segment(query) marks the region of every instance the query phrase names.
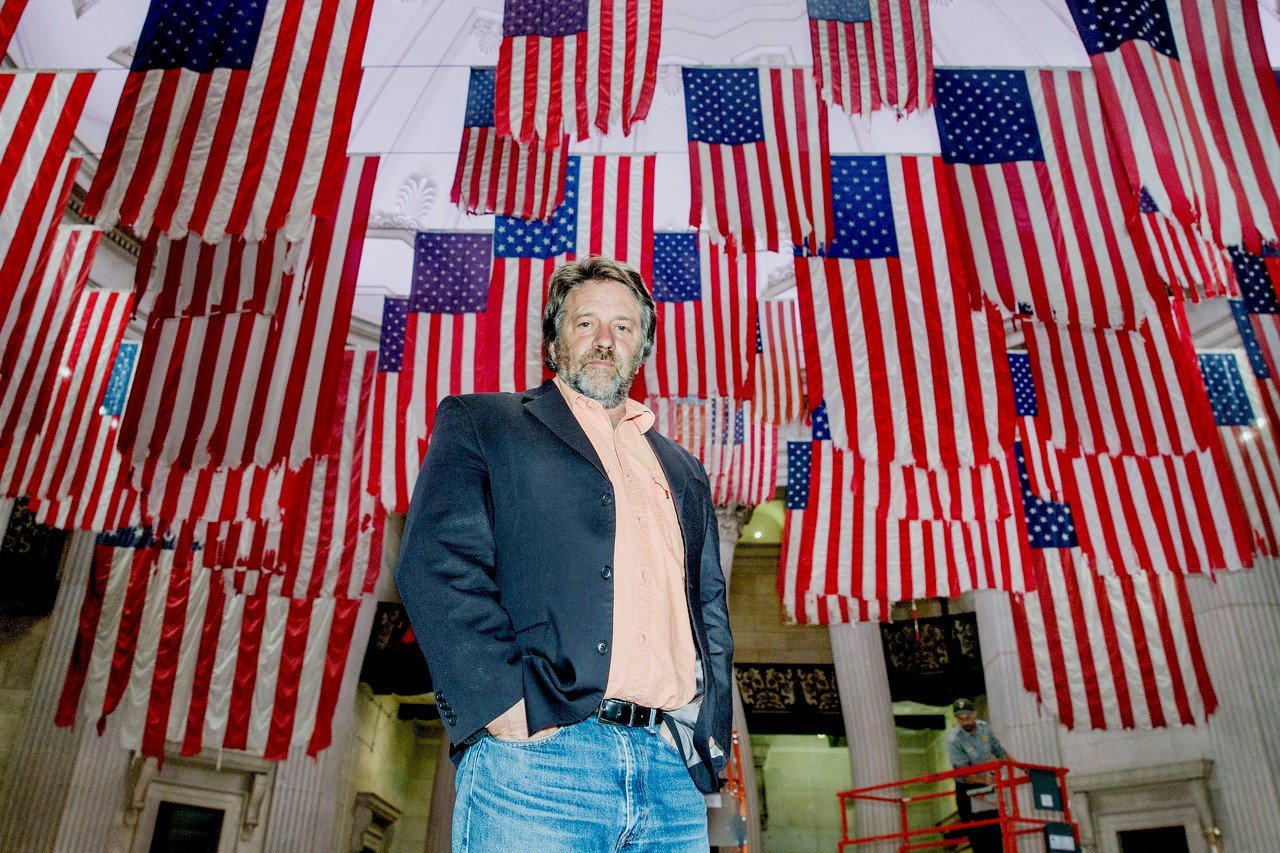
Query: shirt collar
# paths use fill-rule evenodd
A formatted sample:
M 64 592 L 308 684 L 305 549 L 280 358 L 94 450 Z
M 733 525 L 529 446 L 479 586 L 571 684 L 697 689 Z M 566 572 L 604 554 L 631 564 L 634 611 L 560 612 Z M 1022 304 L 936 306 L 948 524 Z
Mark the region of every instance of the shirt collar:
M 609 417 L 601 403 L 582 394 L 568 385 L 560 376 L 556 374 L 554 382 L 571 409 L 577 407 Z M 647 406 L 628 397 L 624 403 L 624 414 L 621 422 L 634 421 L 635 425 L 640 433 L 646 433 L 655 423 L 655 415 Z

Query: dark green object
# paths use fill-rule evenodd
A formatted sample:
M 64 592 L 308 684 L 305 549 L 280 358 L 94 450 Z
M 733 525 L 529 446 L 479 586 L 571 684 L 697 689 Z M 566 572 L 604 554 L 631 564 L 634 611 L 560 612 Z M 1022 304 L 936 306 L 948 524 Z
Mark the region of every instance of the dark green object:
M 1059 812 L 1063 811 L 1063 798 L 1056 773 L 1044 770 L 1030 770 L 1029 773 L 1034 807 L 1039 810 Z
M 1049 853 L 1078 853 L 1080 848 L 1076 840 L 1074 831 L 1071 825 L 1063 822 L 1049 822 L 1044 827 L 1045 850 Z

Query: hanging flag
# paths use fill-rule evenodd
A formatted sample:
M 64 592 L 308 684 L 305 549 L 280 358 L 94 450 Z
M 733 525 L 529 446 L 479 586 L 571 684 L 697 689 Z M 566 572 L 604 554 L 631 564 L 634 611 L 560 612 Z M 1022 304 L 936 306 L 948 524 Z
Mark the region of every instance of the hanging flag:
M 297 250 L 299 259 L 280 285 L 280 313 L 264 314 L 253 311 L 148 318 L 137 374 L 138 393 L 131 394 L 121 427 L 119 445 L 131 467 L 142 467 L 150 457 L 161 464 L 191 470 L 209 467 L 271 466 L 284 461 L 294 466 L 321 451 L 327 436 L 342 350 L 346 338 L 378 159 L 354 157 L 348 161 L 339 208 L 333 217 L 316 217 Z M 168 251 L 169 263 L 180 265 L 192 259 L 188 252 Z M 189 281 L 196 271 L 186 271 L 171 278 Z M 167 282 L 172 276 L 158 270 L 155 274 Z M 278 233 L 269 242 L 283 241 Z
M 598 254 L 606 256 L 637 269 L 646 282 L 653 281 L 653 230 L 655 154 L 639 155 L 570 156 L 565 182 L 565 199 L 548 222 L 530 222 L 508 217 L 497 217 L 495 223 L 492 272 L 483 327 L 481 374 L 485 390 L 520 391 L 537 386 L 549 375 L 543 363 L 541 325 L 547 282 L 555 268 L 566 261 Z
M 135 273 L 135 295 L 140 313 L 148 317 L 194 317 L 242 312 L 271 315 L 278 311 L 282 283 L 293 271 L 289 244 L 282 239 L 253 242 L 235 236 L 211 245 L 191 236 L 172 241 L 157 232 L 142 242 Z
M 1185 224 L 1161 212 L 1148 190 L 1144 187 L 1139 190 L 1139 209 L 1143 231 L 1154 261 L 1156 272 L 1172 292 L 1193 303 L 1206 299 L 1226 296 L 1239 297 L 1239 287 L 1227 252 L 1208 241 L 1200 233 L 1198 227 Z
M 663 232 L 655 235 L 652 288 L 657 310 L 657 334 L 654 352 L 644 366 L 648 393 L 662 397 L 707 399 L 721 397 L 744 400 L 752 391 L 750 373 L 756 326 L 756 255 L 742 252 L 731 242 L 724 247 L 713 244 L 705 234 L 689 232 Z
M 776 425 L 760 421 L 755 415 L 752 401 L 720 400 L 720 405 L 732 414 L 732 433 L 729 437 L 727 459 L 719 472 L 708 472 L 712 487 L 713 504 L 718 505 L 758 506 L 774 498 L 777 484 L 778 432 Z
M 19 443 L 29 434 L 36 435 L 46 426 L 49 397 L 59 380 L 66 378 L 65 349 L 74 328 L 77 312 L 99 242 L 100 231 L 61 225 L 52 230 L 30 283 L 22 288 L 16 300 L 4 307 L 3 323 L 0 327 L 0 448 Z
M 445 396 L 486 390 L 476 383 L 480 370 L 477 341 L 488 299 L 493 248 L 492 233 L 424 232 L 416 236 L 414 274 L 409 299 L 386 299 L 379 347 L 372 426 L 373 441 L 370 488 L 391 512 L 406 512 L 434 423 L 436 408 Z
M 1161 454 L 1186 454 L 1212 445 L 1216 440 L 1210 410 L 1193 361 L 1177 337 L 1168 310 L 1162 310 L 1135 331 L 1065 327 L 1028 319 L 1022 325 L 1039 402 L 1037 419 L 1042 436 L 1058 449 L 1075 454 L 1108 454 L 1152 457 Z
M 868 462 L 950 468 L 974 465 L 1006 456 L 1013 443 L 1013 407 L 1006 370 L 1004 331 L 994 309 L 984 303 L 973 311 L 961 284 L 952 278 L 953 263 L 945 241 L 946 218 L 937 188 L 942 162 L 930 157 L 833 157 L 836 237 L 823 256 L 795 258 L 805 352 L 806 378 L 811 405 L 826 399 L 835 445 L 852 449 Z
M 1025 688 L 1069 730 L 1107 730 L 1148 729 L 1204 723 L 1217 706 L 1184 578 L 1176 574 L 1101 574 L 1076 549 L 1036 550 L 1037 592 L 1013 597 L 1013 618 Z
M 690 223 L 695 229 L 704 224 L 718 243 L 734 235 L 745 251 L 784 251 L 792 245 L 808 244 L 814 250 L 830 240 L 831 217 L 827 109 L 820 101 L 809 69 L 684 67 L 683 74 L 689 153 L 691 194 Z
M 1280 556 L 1280 458 L 1271 424 L 1256 412 L 1247 384 L 1240 354 L 1236 351 L 1223 353 L 1199 353 L 1198 358 L 1200 369 L 1227 456 L 1231 465 L 1253 535 L 1253 545 L 1259 554 L 1273 557 Z M 1252 330 L 1247 324 L 1243 327 L 1252 336 Z
M 754 382 L 753 400 L 762 421 L 779 425 L 799 421 L 807 410 L 807 398 L 803 380 L 802 355 L 798 306 L 798 300 L 760 301 L 757 307 L 758 317 L 755 344 L 756 358 L 752 369 Z
M 1133 197 L 1103 129 L 1103 114 L 1091 73 L 1061 70 L 938 69 L 935 76 L 939 133 L 950 187 L 957 200 L 962 243 L 972 256 L 970 273 L 985 294 L 1008 313 L 1031 313 L 1042 321 L 1090 327 L 1133 328 L 1150 310 L 1154 272 L 1145 244 L 1136 243 L 1129 230 Z
M 494 125 L 495 70 L 491 68 L 471 68 L 463 133 L 451 197 L 452 202 L 472 214 L 492 214 L 539 220 L 546 220 L 564 199 L 564 180 L 569 145 L 567 137 L 552 147 L 537 139 L 522 143 L 510 137 L 499 135 Z
M 229 0 L 196 14 L 184 0 L 152 0 L 84 211 L 103 229 L 123 224 L 143 238 L 154 228 L 175 240 L 193 232 L 206 242 L 217 243 L 232 234 L 258 242 L 279 231 L 290 241 L 302 240 L 313 216 L 331 216 L 338 207 L 348 139 L 362 73 L 360 68 L 373 3 L 368 0 L 336 0 L 320 3 L 303 0 Z
M 0 306 L 9 306 L 29 281 L 49 233 L 60 220 L 80 165 L 80 159 L 66 157 L 95 76 L 89 73 L 42 73 L 0 70 Z
M 1280 192 L 1274 164 L 1280 161 L 1280 92 L 1266 52 L 1257 3 L 1252 0 L 1224 0 L 1208 3 L 1197 0 L 1159 0 L 1119 4 L 1094 0 L 1068 0 L 1068 6 L 1095 73 L 1107 128 L 1124 162 L 1124 174 L 1133 191 L 1147 186 L 1159 206 L 1185 225 L 1195 225 L 1219 247 L 1243 244 L 1256 252 L 1263 242 L 1280 240 Z
M 612 125 L 620 125 L 627 136 L 636 122 L 646 119 L 652 102 L 660 50 L 663 0 L 504 0 L 503 32 L 496 75 L 495 125 L 499 135 L 527 143 L 537 139 L 554 146 L 567 135 L 583 140 L 594 133 L 607 134 Z
M 932 108 L 933 104 L 933 72 L 928 3 L 921 0 L 807 0 L 814 73 L 824 102 L 842 107 L 846 114 L 866 114 L 885 107 L 901 114 Z
M 16 29 L 28 0 L 0 0 L 0 57 L 7 53 L 9 42 Z

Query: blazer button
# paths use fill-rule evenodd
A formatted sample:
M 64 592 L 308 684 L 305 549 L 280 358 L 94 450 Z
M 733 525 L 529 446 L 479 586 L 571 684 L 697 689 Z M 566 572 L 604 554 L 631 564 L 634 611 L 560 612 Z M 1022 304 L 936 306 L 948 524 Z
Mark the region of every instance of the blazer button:
M 611 578 L 613 573 L 610 565 L 605 565 L 601 570 L 600 574 L 602 578 L 607 580 Z
M 596 647 L 597 652 L 601 655 L 605 655 L 608 651 L 608 647 L 607 643 L 603 642 L 599 642 Z
M 612 502 L 612 496 L 607 493 L 601 495 L 601 506 L 609 506 Z

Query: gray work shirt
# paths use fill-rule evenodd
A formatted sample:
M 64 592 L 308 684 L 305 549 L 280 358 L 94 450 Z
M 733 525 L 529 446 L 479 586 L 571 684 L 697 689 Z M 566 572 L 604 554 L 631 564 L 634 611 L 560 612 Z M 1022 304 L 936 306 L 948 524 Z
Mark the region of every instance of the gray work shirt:
M 988 723 L 982 720 L 976 720 L 976 731 L 970 733 L 958 724 L 949 730 L 946 736 L 946 750 L 953 768 L 967 767 L 1005 758 L 1007 754 Z

